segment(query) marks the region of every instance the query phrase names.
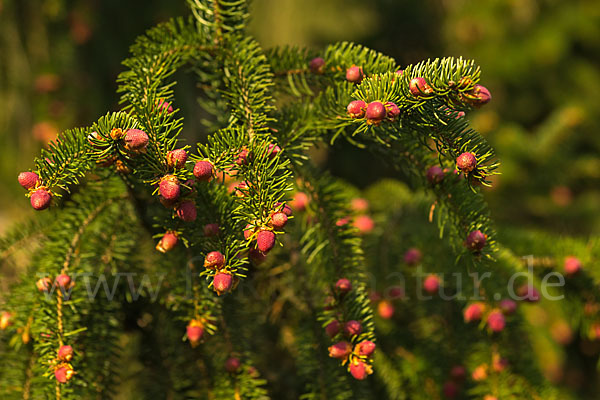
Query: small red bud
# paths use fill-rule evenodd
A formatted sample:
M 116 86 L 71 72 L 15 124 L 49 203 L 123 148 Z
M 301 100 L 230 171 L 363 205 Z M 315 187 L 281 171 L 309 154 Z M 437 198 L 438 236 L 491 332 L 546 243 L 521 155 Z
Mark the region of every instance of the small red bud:
M 433 294 L 437 292 L 438 292 L 439 287 L 440 283 L 439 277 L 435 275 L 429 275 L 429 277 L 428 275 L 424 281 L 423 286 L 423 287 L 428 293 Z
M 178 179 L 173 175 L 167 175 L 160 180 L 159 186 L 159 190 L 160 194 L 167 200 L 174 200 L 178 198 L 180 194 L 181 188 L 180 190 L 180 185 Z
M 125 135 L 125 139 L 126 148 L 133 151 L 138 152 L 144 151 L 148 145 L 149 139 L 148 135 L 144 131 L 137 129 L 129 129 Z
M 178 238 L 176 233 L 172 232 L 166 232 L 158 243 L 156 247 L 157 250 L 163 253 L 165 253 L 173 249 L 176 245 L 178 241 Z
M 254 263 L 258 264 L 262 262 L 266 259 L 266 254 L 255 248 L 251 248 L 249 251 L 249 256 L 252 260 Z
M 215 268 L 219 269 L 223 267 L 225 263 L 225 258 L 223 254 L 221 252 L 217 251 L 213 251 L 211 252 L 210 252 L 206 255 L 204 263 L 204 267 L 210 269 L 215 269 Z
M 366 215 L 361 215 L 357 217 L 356 217 L 353 222 L 353 226 L 357 228 L 360 233 L 365 234 L 370 232 L 374 229 L 375 225 L 375 224 L 372 218 Z
M 64 345 L 59 348 L 58 353 L 58 358 L 59 360 L 69 362 L 73 357 L 73 348 L 69 345 Z
M 165 100 L 163 99 L 162 99 L 158 101 L 158 107 L 169 114 L 173 112 L 174 110 L 171 104 Z
M 511 299 L 504 299 L 500 301 L 499 306 L 502 311 L 505 315 L 509 315 L 512 314 L 516 311 L 517 307 L 517 303 Z
M 353 377 L 358 380 L 363 380 L 372 372 L 372 368 L 362 361 L 355 359 L 350 365 L 350 372 Z
M 198 181 L 208 181 L 212 178 L 213 174 L 213 165 L 208 161 L 201 160 L 201 161 L 196 162 L 193 171 L 194 176 L 196 177 Z
M 180 204 L 176 211 L 178 217 L 182 220 L 186 222 L 192 222 L 196 220 L 197 216 L 197 211 L 195 203 L 192 201 L 187 201 Z
M 271 231 L 263 230 L 258 233 L 257 238 L 257 247 L 261 252 L 266 253 L 270 251 L 274 247 L 275 243 L 275 234 Z
M 39 211 L 47 209 L 50 205 L 52 197 L 48 191 L 44 189 L 36 189 L 32 194 L 30 198 L 30 202 L 32 206 L 35 210 Z
M 371 341 L 365 340 L 367 341 L 363 341 L 358 344 L 358 351 L 359 355 L 366 356 L 368 357 L 372 355 L 376 347 L 375 343 Z
M 202 337 L 204 332 L 203 323 L 202 325 L 201 321 L 196 320 L 192 320 L 188 325 L 186 328 L 186 331 L 189 341 L 194 345 L 198 343 Z
M 456 164 L 457 168 L 463 172 L 468 173 L 474 170 L 477 166 L 477 160 L 474 154 L 469 152 L 465 152 L 458 156 L 456 160 Z
M 476 252 L 480 251 L 484 248 L 486 244 L 487 238 L 480 230 L 476 230 L 469 233 L 466 240 L 466 247 L 472 251 Z
M 564 265 L 564 270 L 567 275 L 573 275 L 577 273 L 582 269 L 582 265 L 581 261 L 577 258 L 573 256 L 569 256 L 565 258 Z
M 378 305 L 378 313 L 382 319 L 391 319 L 395 311 L 395 309 L 393 305 L 389 301 L 385 300 L 381 300 Z
M 359 213 L 364 212 L 366 212 L 369 208 L 369 203 L 366 199 L 362 198 L 353 198 L 351 201 L 351 206 L 352 210 Z
M 235 163 L 239 165 L 244 165 L 248 163 L 248 157 L 249 153 L 247 149 L 242 149 L 238 154 Z
M 326 334 L 331 338 L 332 338 L 338 334 L 340 330 L 341 326 L 340 322 L 336 320 L 332 320 L 325 328 Z
M 421 261 L 422 255 L 421 251 L 418 249 L 413 247 L 407 250 L 404 255 L 404 261 L 407 265 L 412 266 L 416 265 L 417 264 Z
M 67 382 L 71 379 L 74 374 L 72 367 L 71 367 L 67 364 L 62 364 L 62 366 L 61 366 L 55 370 L 55 377 L 57 381 L 63 384 Z
M 400 110 L 398 106 L 395 103 L 391 102 L 387 102 L 385 103 L 386 113 L 386 117 L 392 122 L 396 121 L 400 114 Z
M 476 84 L 474 88 L 469 92 L 464 94 L 463 97 L 465 101 L 474 107 L 478 108 L 486 104 L 490 101 L 492 97 L 490 91 L 486 87 L 482 85 Z
M 468 323 L 469 322 L 476 321 L 480 320 L 482 316 L 485 309 L 485 304 L 480 302 L 476 302 L 467 306 L 463 312 L 464 316 L 464 321 Z
M 65 289 L 65 288 L 69 288 L 71 284 L 71 278 L 69 275 L 65 274 L 59 274 L 55 279 L 56 282 L 59 287 Z
M 235 357 L 232 357 L 227 359 L 225 363 L 225 367 L 226 371 L 230 373 L 234 373 L 238 371 L 241 365 L 241 363 L 239 359 Z
M 527 284 L 523 284 L 517 291 L 517 294 L 521 297 L 523 297 L 523 300 L 527 302 L 538 302 L 540 299 L 540 295 L 536 288 Z
M 503 330 L 505 326 L 505 318 L 501 311 L 499 310 L 495 310 L 491 311 L 487 318 L 487 323 L 490 329 L 494 332 L 499 332 Z
M 409 89 L 412 95 L 416 97 L 428 97 L 435 93 L 434 91 L 424 78 L 420 77 L 416 77 L 411 80 L 409 84 Z
M 231 289 L 233 282 L 233 276 L 229 273 L 221 272 L 216 274 L 213 280 L 213 288 L 219 296 L 224 293 L 229 291 Z
M 309 200 L 307 194 L 303 192 L 298 192 L 294 195 L 293 199 L 290 203 L 290 207 L 295 210 L 298 211 L 304 211 L 306 208 L 308 204 Z
M 457 381 L 461 381 L 465 379 L 466 375 L 466 370 L 464 366 L 460 365 L 457 365 L 453 366 L 450 372 L 450 375 L 453 380 Z
M 426 175 L 427 179 L 431 184 L 435 184 L 439 183 L 444 179 L 445 175 L 444 171 L 443 170 L 440 166 L 433 166 L 427 169 Z
M 345 341 L 344 341 L 336 343 L 328 348 L 329 352 L 329 356 L 333 358 L 342 359 L 346 358 L 352 351 L 352 347 L 351 344 Z
M 361 100 L 355 100 L 351 102 L 350 102 L 347 107 L 347 114 L 352 118 L 357 119 L 365 117 L 365 113 L 367 106 L 365 102 Z
M 277 212 L 271 215 L 271 224 L 274 228 L 278 229 L 282 229 L 286 224 L 288 220 L 288 216 L 283 212 Z
M 378 124 L 386 118 L 386 108 L 381 102 L 375 101 L 370 103 L 369 103 L 366 109 L 366 114 L 367 122 L 371 124 Z
M 443 388 L 443 393 L 445 398 L 450 399 L 455 399 L 458 394 L 458 387 L 455 383 L 451 381 L 448 381 L 444 383 Z
M 346 78 L 348 82 L 359 84 L 362 80 L 364 75 L 361 67 L 354 65 L 346 70 Z
M 204 225 L 203 230 L 205 236 L 208 237 L 217 236 L 219 233 L 219 229 L 220 231 L 219 225 L 216 223 L 212 223 Z
M 361 323 L 355 320 L 351 320 L 346 323 L 344 329 L 345 333 L 349 336 L 359 335 L 361 333 L 362 329 Z
M 41 292 L 48 292 L 52 284 L 52 280 L 48 277 L 46 277 L 39 279 L 36 283 L 36 285 L 37 289 Z
M 309 63 L 309 67 L 312 72 L 318 74 L 323 74 L 325 67 L 325 61 L 322 57 L 317 57 L 312 59 Z
M 348 292 L 352 289 L 352 285 L 350 281 L 349 280 L 345 278 L 341 278 L 336 282 L 335 287 L 338 292 L 342 294 L 344 294 Z
M 23 172 L 18 175 L 18 181 L 21 186 L 26 189 L 33 189 L 40 181 L 40 179 L 37 173 L 31 172 Z
M 270 159 L 274 158 L 277 154 L 281 152 L 281 148 L 277 145 L 273 144 L 269 144 L 268 149 L 268 154 Z
M 170 168 L 183 168 L 188 158 L 188 155 L 185 149 L 177 149 L 167 152 L 167 162 Z
M 282 212 L 288 216 L 288 217 L 292 215 L 292 209 L 286 204 L 278 202 L 275 206 L 278 211 Z

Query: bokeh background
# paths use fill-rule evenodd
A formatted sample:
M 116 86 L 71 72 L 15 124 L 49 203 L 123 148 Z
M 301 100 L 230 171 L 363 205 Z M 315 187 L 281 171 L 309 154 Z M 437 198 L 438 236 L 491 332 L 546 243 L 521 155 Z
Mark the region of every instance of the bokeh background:
M 590 0 L 254 0 L 251 30 L 264 47 L 289 44 L 319 48 L 336 41 L 355 41 L 395 57 L 400 66 L 439 56 L 461 56 L 475 59 L 482 68 L 482 83 L 491 90 L 494 99 L 488 106 L 467 116 L 496 149 L 502 165 L 493 187 L 484 191 L 499 227 L 522 227 L 552 234 L 585 238 L 600 235 L 600 1 Z M 33 165 L 32 158 L 62 130 L 75 126 L 86 126 L 109 110 L 119 109 L 116 80 L 133 39 L 146 29 L 171 17 L 188 14 L 184 0 L 0 0 L 0 233 L 32 213 L 15 176 Z M 362 189 L 380 178 L 398 174 L 365 153 L 340 144 L 320 157 L 327 168 Z M 194 81 L 180 73 L 176 96 L 186 118 L 187 136 L 203 134 L 195 102 Z M 568 374 L 559 376 L 548 370 L 549 379 L 570 379 Z M 565 383 L 583 386 L 581 374 L 578 381 Z

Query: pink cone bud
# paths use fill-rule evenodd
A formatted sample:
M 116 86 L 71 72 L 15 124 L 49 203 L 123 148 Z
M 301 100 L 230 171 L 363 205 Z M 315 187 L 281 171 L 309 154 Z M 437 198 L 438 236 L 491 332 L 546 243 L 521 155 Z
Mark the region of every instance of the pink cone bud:
M 390 302 L 386 300 L 381 300 L 383 301 L 380 301 L 377 308 L 378 308 L 378 313 L 381 318 L 386 319 L 391 319 L 395 311 L 394 307 Z
M 196 220 L 197 216 L 197 211 L 195 203 L 192 201 L 187 201 L 180 204 L 176 212 L 178 217 L 182 220 L 186 222 L 192 222 Z
M 440 282 L 439 278 L 435 275 L 428 275 L 424 281 L 423 286 L 425 290 L 425 291 L 431 294 L 437 293 L 439 288 Z
M 504 299 L 500 301 L 499 306 L 502 311 L 505 315 L 509 315 L 512 314 L 516 311 L 517 307 L 517 303 L 511 299 Z
M 440 183 L 443 179 L 445 175 L 442 168 L 438 166 L 433 166 L 427 169 L 426 175 L 427 179 L 431 184 L 435 184 Z
M 464 320 L 468 323 L 473 321 L 477 321 L 481 320 L 481 318 L 485 309 L 485 304 L 480 302 L 476 302 L 467 306 L 464 311 Z
M 55 370 L 55 379 L 59 382 L 63 384 L 67 382 L 71 379 L 74 374 L 73 370 L 70 366 L 66 365 L 65 365 L 60 367 Z
M 372 374 L 372 369 L 367 364 L 362 361 L 355 359 L 350 365 L 350 372 L 353 377 L 358 380 L 364 380 L 371 372 Z
M 424 78 L 420 77 L 416 77 L 411 80 L 409 84 L 409 89 L 412 95 L 416 97 L 428 97 L 434 94 L 434 91 Z
M 410 248 L 405 252 L 404 257 L 404 261 L 407 265 L 412 266 L 416 265 L 421 261 L 422 255 L 421 251 L 419 249 L 415 248 Z
M 188 158 L 188 155 L 185 149 L 177 149 L 167 152 L 167 162 L 170 168 L 183 168 Z
M 330 337 L 332 338 L 338 334 L 340 330 L 341 326 L 340 322 L 336 320 L 332 320 L 325 328 L 326 334 Z
M 307 194 L 303 192 L 297 192 L 294 196 L 292 201 L 289 204 L 292 209 L 298 211 L 304 211 L 306 208 L 308 204 L 309 200 Z
M 361 333 L 362 329 L 361 323 L 355 320 L 351 320 L 346 323 L 344 329 L 345 333 L 349 336 L 359 335 Z
M 219 273 L 215 275 L 213 282 L 213 287 L 219 296 L 223 293 L 227 292 L 231 289 L 233 282 L 233 278 L 231 274 L 227 273 Z
M 457 168 L 463 172 L 468 173 L 472 171 L 476 168 L 477 164 L 477 160 L 474 154 L 470 152 L 465 152 L 458 156 L 456 160 L 456 164 Z
M 569 256 L 565 258 L 564 265 L 564 269 L 566 274 L 569 275 L 573 275 L 577 273 L 582 269 L 582 265 L 581 261 L 577 258 L 573 256 Z
M 323 74 L 325 69 L 325 61 L 322 57 L 317 57 L 312 59 L 309 63 L 309 67 L 312 72 L 318 74 Z
M 271 224 L 274 228 L 278 229 L 282 229 L 286 224 L 288 220 L 288 216 L 283 212 L 277 212 L 271 215 Z
M 241 365 L 241 363 L 239 359 L 235 357 L 232 357 L 227 359 L 225 363 L 225 367 L 226 371 L 230 373 L 234 373 L 238 371 Z
M 213 165 L 208 161 L 198 161 L 195 165 L 193 171 L 194 176 L 196 177 L 198 181 L 208 181 L 212 178 L 213 174 Z
M 127 149 L 135 151 L 141 151 L 145 150 L 147 146 L 149 141 L 149 137 L 144 131 L 137 129 L 129 129 L 125 135 L 125 142 Z
M 374 229 L 375 225 L 375 224 L 372 218 L 366 215 L 363 215 L 356 217 L 352 225 L 358 229 L 360 233 L 365 234 L 369 233 Z
M 476 230 L 469 233 L 465 243 L 467 248 L 473 251 L 477 252 L 482 250 L 486 244 L 487 240 L 487 236 L 480 231 L 480 230 Z
M 350 102 L 347 107 L 347 114 L 352 118 L 356 119 L 363 118 L 365 115 L 366 110 L 367 106 L 365 102 L 361 100 L 355 100 L 351 102 Z
M 63 361 L 70 362 L 73 357 L 73 348 L 69 345 L 64 345 L 59 348 L 58 353 L 58 358 Z
M 499 332 L 503 330 L 505 326 L 505 318 L 501 311 L 499 310 L 494 310 L 488 315 L 487 319 L 487 323 L 490 329 L 494 332 Z
M 348 292 L 352 289 L 352 285 L 350 281 L 349 280 L 345 278 L 341 278 L 336 282 L 335 287 L 338 292 L 343 294 Z
M 168 232 L 163 235 L 163 236 L 159 242 L 156 247 L 157 250 L 163 253 L 165 253 L 173 249 L 176 245 L 178 241 L 178 237 L 177 236 L 174 232 Z
M 167 175 L 160 180 L 159 187 L 159 191 L 160 195 L 164 197 L 167 200 L 174 200 L 178 198 L 180 194 L 180 185 L 178 179 L 173 175 Z
M 346 70 L 346 80 L 352 83 L 356 83 L 357 84 L 361 82 L 363 78 L 363 74 L 362 67 L 356 66 L 354 65 Z
M 204 267 L 210 269 L 221 268 L 224 266 L 225 262 L 225 258 L 223 254 L 221 252 L 217 251 L 213 251 L 211 252 L 210 252 L 206 255 L 204 263 Z
M 376 346 L 372 341 L 371 341 L 365 340 L 367 341 L 363 341 L 358 344 L 358 351 L 359 355 L 366 356 L 368 357 L 372 355 L 375 350 Z
M 345 341 L 343 341 L 335 344 L 329 347 L 329 356 L 333 358 L 342 359 L 346 358 L 352 351 L 352 347 L 351 344 Z
M 203 325 L 200 321 L 196 320 L 192 320 L 188 325 L 186 328 L 186 332 L 189 340 L 192 344 L 197 344 L 195 343 L 199 342 L 203 335 L 204 331 Z
M 50 206 L 52 197 L 48 191 L 44 189 L 36 189 L 32 194 L 30 198 L 30 202 L 33 208 L 38 211 L 45 210 Z
M 366 117 L 369 123 L 377 124 L 383 120 L 386 116 L 386 109 L 384 105 L 380 102 L 375 101 L 368 104 L 366 111 Z
M 395 103 L 391 102 L 386 102 L 385 105 L 387 118 L 392 122 L 393 122 L 398 118 L 400 114 L 400 110 L 398 106 Z
M 275 243 L 275 235 L 272 231 L 262 230 L 257 235 L 257 247 L 261 252 L 266 253 L 270 251 L 274 247 Z
M 37 173 L 31 172 L 21 172 L 18 176 L 18 181 L 21 186 L 26 189 L 31 189 L 35 187 L 38 183 L 40 179 Z

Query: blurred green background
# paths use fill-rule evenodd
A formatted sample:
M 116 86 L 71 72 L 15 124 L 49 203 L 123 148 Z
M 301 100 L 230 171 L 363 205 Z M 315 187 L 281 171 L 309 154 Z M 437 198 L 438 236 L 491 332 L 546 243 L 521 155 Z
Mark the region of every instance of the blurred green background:
M 264 47 L 282 44 L 295 44 L 319 48 L 334 41 L 351 40 L 391 55 L 402 65 L 440 56 L 461 56 L 475 59 L 482 67 L 482 81 L 493 93 L 493 101 L 481 110 L 468 115 L 474 126 L 492 142 L 502 163 L 501 173 L 486 194 L 499 226 L 527 226 L 577 236 L 597 235 L 600 227 L 600 2 L 596 0 L 497 0 L 479 1 L 457 0 L 302 0 L 254 0 L 251 30 Z M 119 109 L 115 79 L 135 37 L 158 22 L 187 13 L 185 1 L 131 0 L 0 0 L 0 191 L 0 231 L 31 212 L 16 179 L 18 172 L 32 166 L 32 157 L 61 130 L 89 124 L 107 111 Z M 340 145 L 330 151 L 325 161 L 334 173 L 363 188 L 380 177 L 397 175 L 384 165 L 374 162 L 370 154 Z M 200 130 L 194 106 L 194 83 L 189 76 L 179 75 L 178 102 L 189 118 L 187 130 Z

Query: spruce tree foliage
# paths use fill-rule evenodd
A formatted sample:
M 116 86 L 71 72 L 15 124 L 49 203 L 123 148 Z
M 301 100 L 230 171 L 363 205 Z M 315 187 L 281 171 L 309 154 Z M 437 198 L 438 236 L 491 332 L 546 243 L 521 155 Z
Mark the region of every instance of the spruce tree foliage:
M 523 311 L 505 311 L 506 329 L 494 329 L 487 316 L 500 314 L 500 300 L 511 297 L 506 283 L 517 272 L 531 275 L 537 288 L 545 272 L 562 268 L 565 257 L 575 253 L 584 266 L 598 259 L 598 244 L 552 238 L 558 245 L 540 251 L 553 257 L 531 261 L 536 267 L 531 274 L 517 254 L 536 253 L 537 240 L 517 230 L 499 241 L 480 189 L 499 168 L 493 149 L 471 128 L 464 114 L 488 101 L 476 63 L 459 58 L 429 60 L 401 67 L 392 58 L 353 43 L 336 43 L 320 51 L 290 47 L 265 50 L 244 32 L 248 17 L 247 0 L 188 0 L 192 14 L 154 27 L 136 41 L 118 79 L 122 109 L 102 116 L 88 127 L 66 131 L 37 158 L 33 170 L 40 178 L 26 188 L 33 205 L 48 193 L 53 206 L 24 227 L 19 227 L 0 241 L 3 263 L 35 235 L 43 237 L 41 248 L 31 248 L 28 269 L 2 306 L 0 385 L 1 398 L 119 398 L 120 381 L 128 379 L 122 360 L 134 357 L 143 367 L 133 380 L 135 398 L 301 399 L 407 398 L 568 399 L 574 395 L 544 379 L 526 338 L 537 334 Z M 396 181 L 382 181 L 365 193 L 371 207 L 356 201 L 357 191 L 319 168 L 308 155 L 313 147 L 331 145 L 342 139 L 410 174 L 414 190 Z M 198 104 L 211 116 L 205 127 L 211 133 L 206 143 L 186 144 L 178 137 L 184 124 L 173 91 L 173 74 L 181 68 L 194 74 L 203 92 Z M 599 277 L 578 275 L 566 291 L 577 301 L 560 303 L 585 338 L 599 337 L 595 288 Z M 424 276 L 438 273 L 441 286 L 427 301 L 420 297 Z M 493 279 L 455 281 L 448 276 L 493 271 Z M 464 308 L 481 304 L 480 322 L 463 323 Z M 414 261 L 404 254 L 411 246 L 421 251 Z M 359 80 L 347 79 L 349 68 L 361 71 Z M 474 156 L 475 165 L 463 165 L 463 155 Z M 64 345 L 73 347 L 72 356 L 60 355 Z M 360 328 L 348 333 L 349 321 L 358 321 Z M 375 342 L 375 352 L 364 349 Z

